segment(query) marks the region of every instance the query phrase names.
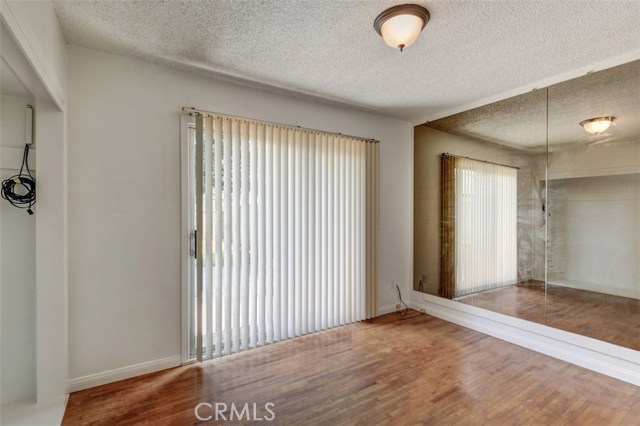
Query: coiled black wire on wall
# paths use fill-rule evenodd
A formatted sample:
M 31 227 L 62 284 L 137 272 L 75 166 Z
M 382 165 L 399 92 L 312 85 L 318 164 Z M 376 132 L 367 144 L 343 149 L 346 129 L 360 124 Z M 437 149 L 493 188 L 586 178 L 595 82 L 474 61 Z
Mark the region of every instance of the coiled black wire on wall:
M 27 211 L 31 216 L 33 213 L 32 207 L 36 202 L 36 184 L 35 179 L 31 174 L 28 164 L 29 146 L 27 143 L 24 149 L 22 164 L 19 173 L 10 177 L 2 182 L 1 191 L 1 196 L 15 207 L 28 210 Z M 26 174 L 22 173 L 25 168 Z
M 30 146 L 33 138 L 33 108 L 29 105 L 26 110 L 26 142 L 23 154 L 22 164 L 19 173 L 10 177 L 2 182 L 0 193 L 1 197 L 9 202 L 15 207 L 27 210 L 30 216 L 34 214 L 32 208 L 36 200 L 36 182 L 29 168 L 28 159 Z M 22 173 L 26 170 L 26 174 Z

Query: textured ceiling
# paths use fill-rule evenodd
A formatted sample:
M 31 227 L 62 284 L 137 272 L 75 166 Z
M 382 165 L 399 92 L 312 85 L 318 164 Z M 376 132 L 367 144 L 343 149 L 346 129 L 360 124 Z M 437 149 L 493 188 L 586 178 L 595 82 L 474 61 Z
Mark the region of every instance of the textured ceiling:
M 419 123 L 452 109 L 619 56 L 640 53 L 640 1 L 598 1 L 415 1 L 431 11 L 431 20 L 416 43 L 402 53 L 387 46 L 371 26 L 375 17 L 385 9 L 402 1 L 312 0 L 111 1 L 53 1 L 68 43 L 138 57 L 250 84 L 346 104 Z
M 572 143 L 588 143 L 629 142 L 640 143 L 640 60 L 608 69 L 548 87 L 549 145 L 554 146 Z M 534 148 L 545 147 L 546 141 L 547 89 L 541 89 L 430 122 L 428 126 L 445 132 L 517 147 Z M 590 135 L 578 123 L 583 120 L 601 116 L 615 116 L 614 125 L 601 135 Z

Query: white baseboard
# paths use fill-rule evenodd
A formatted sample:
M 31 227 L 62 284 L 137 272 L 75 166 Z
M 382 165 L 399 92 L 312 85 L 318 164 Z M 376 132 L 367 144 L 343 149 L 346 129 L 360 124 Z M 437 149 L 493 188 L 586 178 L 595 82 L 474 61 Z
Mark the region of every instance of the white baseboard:
M 129 366 L 98 373 L 69 380 L 68 384 L 69 392 L 73 392 L 125 379 L 162 370 L 179 366 L 181 365 L 181 356 L 177 355 L 171 357 L 163 358 Z
M 44 426 L 61 425 L 68 400 L 69 395 L 67 394 L 49 401 L 37 403 L 26 401 L 20 401 L 7 404 L 3 404 L 0 417 L 0 423 L 4 426 Z
M 640 352 L 587 337 L 475 307 L 430 295 L 414 292 L 410 306 L 415 309 L 445 320 L 535 351 L 635 385 L 640 386 Z
M 640 299 L 640 294 L 638 289 L 633 289 L 620 287 L 598 286 L 592 284 L 572 281 L 568 280 L 551 280 L 547 282 L 551 285 L 576 289 L 603 294 L 635 299 Z
M 379 307 L 378 306 L 377 312 L 377 316 L 380 316 L 385 314 L 394 312 L 398 311 L 395 304 L 391 304 L 393 305 L 387 305 Z

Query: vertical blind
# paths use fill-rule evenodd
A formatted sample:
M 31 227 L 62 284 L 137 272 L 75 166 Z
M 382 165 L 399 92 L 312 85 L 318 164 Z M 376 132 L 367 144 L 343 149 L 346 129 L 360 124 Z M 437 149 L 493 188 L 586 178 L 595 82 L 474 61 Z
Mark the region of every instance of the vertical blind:
M 196 226 L 198 231 L 196 275 L 196 356 L 199 361 L 375 316 L 376 312 L 378 193 L 378 142 L 232 117 L 196 113 Z
M 517 168 L 460 157 L 442 154 L 443 186 L 442 283 L 441 296 L 453 298 L 517 282 Z

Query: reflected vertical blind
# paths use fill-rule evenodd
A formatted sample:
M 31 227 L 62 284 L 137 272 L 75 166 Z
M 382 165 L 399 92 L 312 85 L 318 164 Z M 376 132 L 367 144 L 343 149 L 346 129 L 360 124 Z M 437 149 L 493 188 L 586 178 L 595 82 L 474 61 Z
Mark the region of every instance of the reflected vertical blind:
M 442 229 L 442 274 L 441 297 L 453 298 L 506 285 L 515 284 L 517 280 L 517 168 L 461 157 L 443 154 L 442 159 L 443 180 L 442 185 L 443 224 Z
M 196 195 L 196 226 L 198 230 L 196 285 L 196 355 L 198 360 L 211 358 L 376 316 L 378 199 L 378 143 L 374 141 L 226 116 L 196 113 Z

